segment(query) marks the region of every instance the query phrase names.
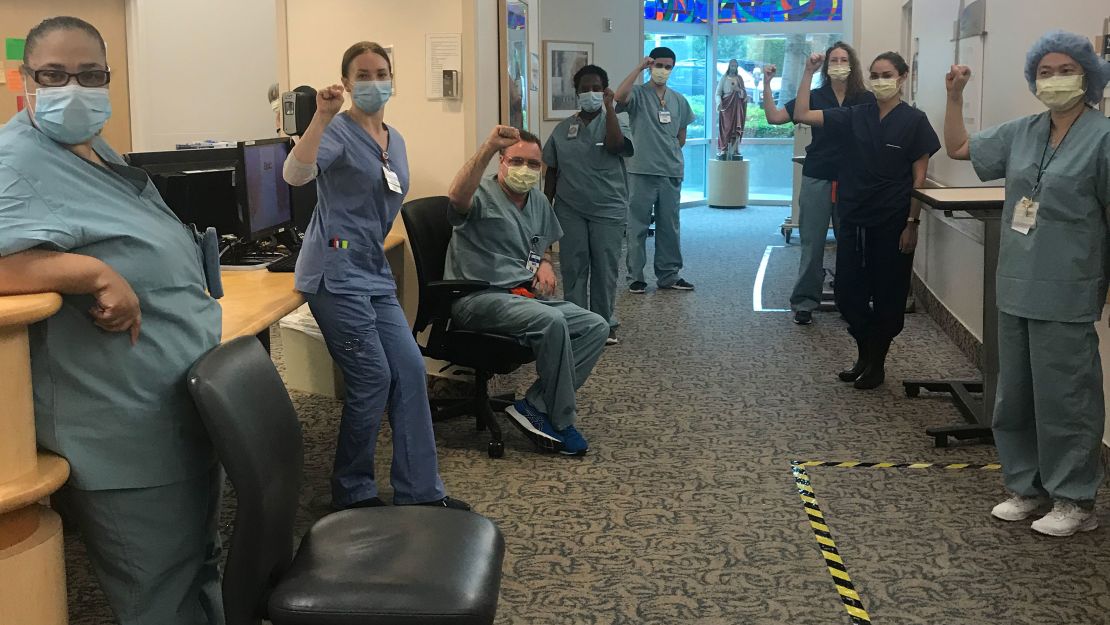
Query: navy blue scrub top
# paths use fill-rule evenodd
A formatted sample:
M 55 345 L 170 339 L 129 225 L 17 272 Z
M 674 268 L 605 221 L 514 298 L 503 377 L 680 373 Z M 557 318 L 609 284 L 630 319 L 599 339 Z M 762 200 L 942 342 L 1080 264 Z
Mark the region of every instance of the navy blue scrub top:
M 803 175 L 810 178 L 832 181 L 837 179 L 842 154 L 840 146 L 834 141 L 828 139 L 822 127 L 812 127 L 812 141 L 806 149 L 806 159 L 803 165 Z M 843 104 L 839 103 L 831 85 L 826 81 L 821 87 L 811 92 L 811 110 L 827 110 L 843 106 L 847 107 L 876 102 L 874 95 L 868 90 L 855 95 L 846 95 Z M 791 100 L 783 106 L 793 122 L 796 99 L 795 100 Z
M 841 222 L 857 226 L 877 226 L 897 219 L 903 221 L 909 216 L 913 183 L 913 163 L 923 156 L 935 154 L 941 147 L 938 137 L 924 112 L 901 102 L 880 121 L 878 105 L 874 103 L 824 110 L 824 127 L 827 136 L 840 154 L 840 165 L 837 210 Z
M 405 142 L 396 129 L 388 126 L 388 165 L 401 181 L 402 193 L 392 192 L 385 181 L 383 148 L 347 114 L 336 116 L 324 131 L 317 157 L 318 177 L 318 203 L 308 226 L 296 266 L 295 289 L 312 295 L 318 292 L 322 282 L 330 293 L 350 295 L 387 295 L 396 291 L 393 275 L 385 254 L 384 243 L 409 189 L 410 178 Z

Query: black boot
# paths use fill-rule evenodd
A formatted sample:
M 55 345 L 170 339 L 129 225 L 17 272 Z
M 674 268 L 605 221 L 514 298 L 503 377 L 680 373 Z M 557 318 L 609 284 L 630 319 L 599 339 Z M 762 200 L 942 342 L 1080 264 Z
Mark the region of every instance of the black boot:
M 891 339 L 876 339 L 871 342 L 871 347 L 867 366 L 864 371 L 854 383 L 854 387 L 859 390 L 869 390 L 877 388 L 885 382 L 885 362 L 891 343 Z
M 864 372 L 868 363 L 869 349 L 869 345 L 868 341 L 856 338 L 856 341 L 858 354 L 857 359 L 853 366 L 849 369 L 839 372 L 838 377 L 843 382 L 850 383 L 856 381 Z

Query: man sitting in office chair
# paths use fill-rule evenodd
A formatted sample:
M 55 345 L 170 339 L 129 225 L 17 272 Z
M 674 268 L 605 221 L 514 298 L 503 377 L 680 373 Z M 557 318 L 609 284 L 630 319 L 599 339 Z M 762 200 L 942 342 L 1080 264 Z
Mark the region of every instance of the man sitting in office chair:
M 453 321 L 465 329 L 515 336 L 535 352 L 538 378 L 523 398 L 507 410 L 514 423 L 541 448 L 569 455 L 584 455 L 588 449 L 587 441 L 576 429 L 576 390 L 585 382 L 603 350 L 609 331 L 606 319 L 568 302 L 549 299 L 555 292 L 556 280 L 548 249 L 564 234 L 549 202 L 537 186 L 542 165 L 541 145 L 537 136 L 506 126 L 498 126 L 472 159 L 458 172 L 449 192 L 449 220 L 455 228 L 447 253 L 445 278 L 449 280 L 478 280 L 488 282 L 491 288 L 457 300 L 452 309 Z M 483 178 L 483 173 L 495 155 L 500 154 L 498 175 Z

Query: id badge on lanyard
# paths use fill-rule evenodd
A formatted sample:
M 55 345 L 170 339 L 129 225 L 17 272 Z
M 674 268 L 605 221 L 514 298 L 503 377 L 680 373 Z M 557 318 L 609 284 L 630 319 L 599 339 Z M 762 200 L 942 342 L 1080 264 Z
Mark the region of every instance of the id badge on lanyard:
M 531 240 L 531 247 L 528 258 L 526 262 L 526 268 L 532 275 L 536 274 L 542 262 L 542 257 L 535 249 L 541 239 L 537 236 L 533 236 Z
M 389 190 L 394 193 L 402 194 L 402 187 L 398 175 L 391 169 L 389 162 L 388 153 L 383 153 L 382 160 L 382 167 L 384 180 Z
M 573 140 L 577 138 L 579 134 L 580 128 L 579 124 L 575 123 L 569 127 L 567 137 L 568 140 Z

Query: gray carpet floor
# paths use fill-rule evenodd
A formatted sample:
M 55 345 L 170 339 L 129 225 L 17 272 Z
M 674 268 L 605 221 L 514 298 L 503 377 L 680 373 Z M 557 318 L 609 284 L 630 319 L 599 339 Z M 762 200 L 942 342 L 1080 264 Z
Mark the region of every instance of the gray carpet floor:
M 619 295 L 620 345 L 608 349 L 580 396 L 580 428 L 592 446 L 584 459 L 540 455 L 506 423 L 506 457 L 491 461 L 485 454 L 485 439 L 468 419 L 437 424 L 442 474 L 450 492 L 499 524 L 508 544 L 497 624 L 850 624 L 806 517 L 791 472 L 791 460 L 987 463 L 997 460 L 993 447 L 972 444 L 936 450 L 924 428 L 959 420 L 958 412 L 945 397 L 906 399 L 897 381 L 909 377 L 974 377 L 976 370 L 926 315 L 914 314 L 892 351 L 887 384 L 874 392 L 858 392 L 838 382 L 834 374 L 854 356 L 843 324 L 835 313 L 819 313 L 813 327 L 795 327 L 785 313 L 753 313 L 753 280 L 766 247 L 784 245 L 779 229 L 787 208 L 754 207 L 736 212 L 699 208 L 683 211 L 684 277 L 698 285 L 696 293 L 660 292 Z M 814 467 L 808 473 L 837 546 L 873 623 L 881 625 L 1110 624 L 1110 551 L 1104 548 L 1107 528 L 1062 541 L 1034 535 L 1026 523 L 1004 524 L 989 518 L 989 508 L 1004 497 L 998 472 L 936 469 L 853 469 Z M 340 403 L 323 397 L 293 393 L 305 430 L 306 480 L 300 530 L 327 512 L 328 476 Z M 66 541 L 72 624 L 87 625 L 112 622 L 75 536 Z M 762 295 L 765 308 L 786 308 L 800 250 L 789 245 L 772 251 Z M 378 452 L 382 489 L 388 496 L 389 434 L 385 427 Z M 532 374 L 522 371 L 495 381 L 499 390 L 523 392 Z M 1110 506 L 1104 495 L 1098 504 L 1105 523 Z M 280 341 L 273 352 L 280 367 Z

